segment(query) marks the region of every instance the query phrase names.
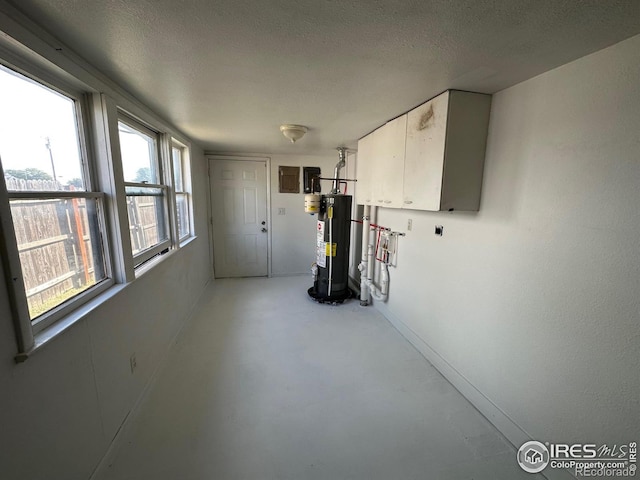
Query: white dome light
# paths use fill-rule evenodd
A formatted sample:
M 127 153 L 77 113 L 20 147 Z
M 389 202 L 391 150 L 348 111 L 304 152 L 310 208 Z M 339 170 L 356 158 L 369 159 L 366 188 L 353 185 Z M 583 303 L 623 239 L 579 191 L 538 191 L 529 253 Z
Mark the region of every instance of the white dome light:
M 308 130 L 308 128 L 304 126 L 298 125 L 286 124 L 280 126 L 280 130 L 287 139 L 294 143 L 305 135 Z

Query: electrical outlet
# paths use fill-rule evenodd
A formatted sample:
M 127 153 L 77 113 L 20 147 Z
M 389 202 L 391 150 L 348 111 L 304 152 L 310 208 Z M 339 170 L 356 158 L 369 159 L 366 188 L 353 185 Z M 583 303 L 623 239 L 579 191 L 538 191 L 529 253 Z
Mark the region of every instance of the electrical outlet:
M 131 355 L 130 359 L 130 363 L 131 373 L 133 374 L 137 366 L 136 354 L 135 353 Z
M 278 211 L 278 215 L 285 215 L 286 213 L 286 209 L 284 208 L 279 208 Z
M 407 224 L 407 230 L 410 231 L 412 230 L 412 219 L 408 219 Z

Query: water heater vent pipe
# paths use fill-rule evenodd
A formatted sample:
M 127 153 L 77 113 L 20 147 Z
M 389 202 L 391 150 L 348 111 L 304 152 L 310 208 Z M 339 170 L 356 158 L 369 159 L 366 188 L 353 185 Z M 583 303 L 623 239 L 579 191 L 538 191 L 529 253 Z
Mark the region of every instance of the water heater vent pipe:
M 335 167 L 333 179 L 333 186 L 330 194 L 337 194 L 341 193 L 340 190 L 340 170 L 345 167 L 346 163 L 346 152 L 348 150 L 344 147 L 338 147 L 337 149 L 339 153 L 339 161 Z

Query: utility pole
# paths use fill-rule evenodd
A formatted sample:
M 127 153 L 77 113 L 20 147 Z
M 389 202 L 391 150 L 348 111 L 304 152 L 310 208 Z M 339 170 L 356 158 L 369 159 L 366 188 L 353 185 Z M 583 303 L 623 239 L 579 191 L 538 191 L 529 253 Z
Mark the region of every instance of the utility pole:
M 55 183 L 55 184 L 57 188 L 57 179 L 54 161 L 51 145 L 50 139 L 47 135 L 47 137 L 45 137 L 45 145 L 48 150 L 50 158 L 51 166 L 53 175 L 53 179 Z

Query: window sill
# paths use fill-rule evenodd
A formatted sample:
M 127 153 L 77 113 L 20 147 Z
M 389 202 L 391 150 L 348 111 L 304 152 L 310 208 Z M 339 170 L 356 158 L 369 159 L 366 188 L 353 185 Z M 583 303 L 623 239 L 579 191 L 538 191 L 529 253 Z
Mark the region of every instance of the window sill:
M 180 242 L 179 247 L 182 248 L 186 247 L 188 245 L 194 241 L 198 238 L 196 235 L 191 235 Z
M 135 272 L 135 278 L 137 279 L 145 275 L 149 271 L 166 259 L 173 255 L 181 249 L 189 244 L 197 238 L 196 236 L 192 236 L 187 238 L 180 243 L 178 248 L 173 248 L 163 254 L 157 255 L 153 257 L 147 261 L 136 267 Z
M 170 248 L 166 253 L 162 253 L 158 254 L 136 267 L 135 268 L 135 278 L 136 280 L 140 278 L 159 264 L 170 257 L 176 252 L 176 248 Z
M 129 284 L 116 284 L 106 290 L 80 306 L 71 313 L 34 335 L 34 345 L 29 351 L 17 354 L 15 358 L 16 363 L 20 363 L 25 361 L 32 355 L 46 345 L 52 340 L 82 320 L 89 314 L 106 301 L 113 297 L 123 290 Z
M 16 363 L 21 363 L 27 360 L 29 357 L 49 343 L 54 339 L 77 323 L 81 321 L 88 315 L 101 305 L 118 294 L 134 282 L 129 282 L 125 284 L 116 284 L 84 303 L 67 315 L 34 335 L 34 344 L 32 348 L 26 352 L 18 353 L 15 357 Z M 166 253 L 150 260 L 136 269 L 136 279 L 145 274 L 164 260 L 176 253 L 180 249 L 171 249 Z M 197 239 L 195 235 L 185 239 L 180 245 L 181 249 Z

